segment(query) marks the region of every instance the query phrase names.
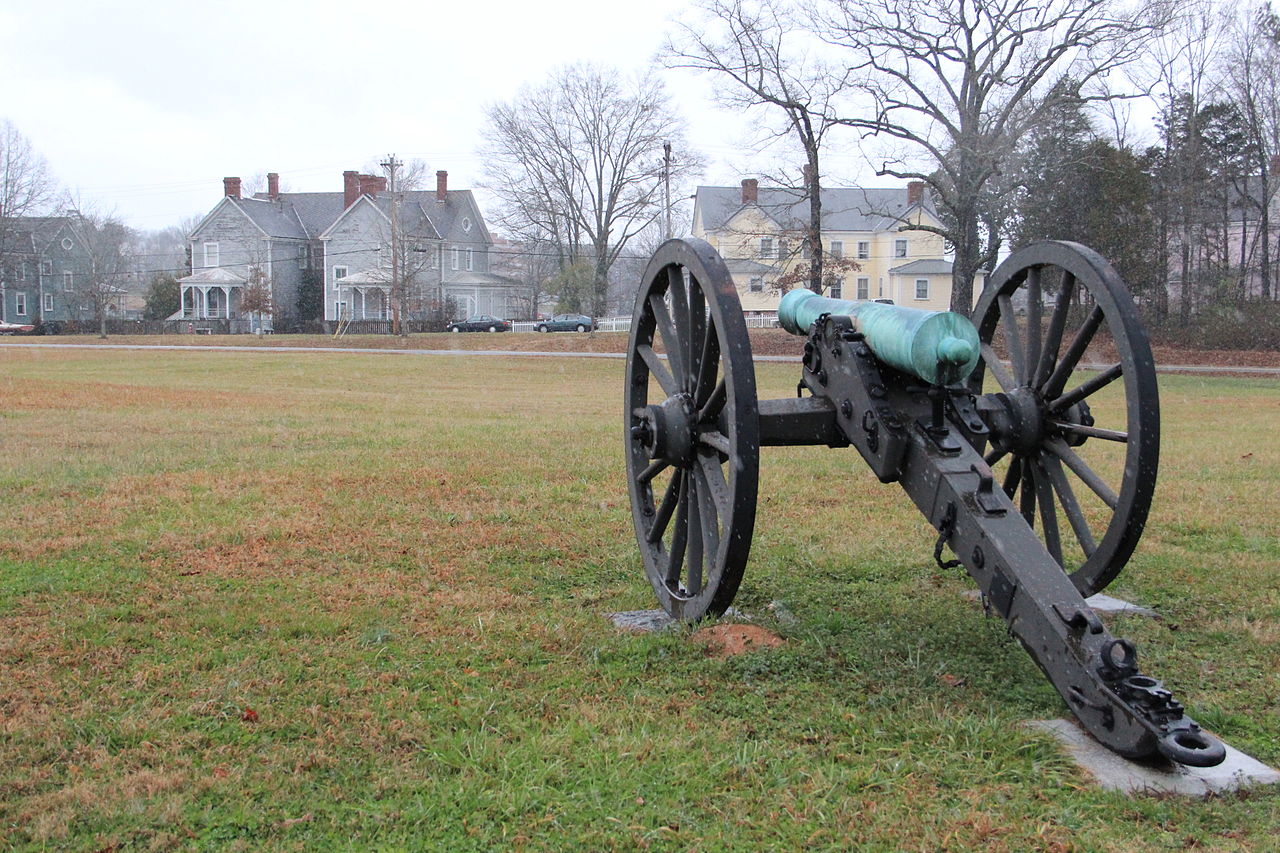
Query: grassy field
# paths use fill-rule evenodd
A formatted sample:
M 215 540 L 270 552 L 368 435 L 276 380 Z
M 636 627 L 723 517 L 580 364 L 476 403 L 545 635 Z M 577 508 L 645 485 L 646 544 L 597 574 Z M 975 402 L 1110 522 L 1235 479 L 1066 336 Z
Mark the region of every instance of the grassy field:
M 711 657 L 688 633 L 618 634 L 603 614 L 652 606 L 630 530 L 621 454 L 620 361 L 339 354 L 3 350 L 0 364 L 0 849 L 696 849 L 1051 850 L 1274 849 L 1280 828 L 1280 791 L 1258 790 L 1200 801 L 1115 795 L 1095 789 L 1049 736 L 1023 728 L 1024 721 L 1065 715 L 1064 705 L 1026 655 L 962 593 L 968 579 L 933 566 L 932 532 L 896 487 L 877 484 L 852 450 L 767 449 L 754 551 L 737 605 L 786 637 L 783 647 L 729 658 Z M 1165 445 L 1156 507 L 1140 552 L 1110 591 L 1157 608 L 1162 618 L 1110 617 L 1111 629 L 1137 642 L 1145 670 L 1166 680 L 1201 723 L 1268 764 L 1280 763 L 1280 391 L 1274 380 L 1162 377 Z M 793 394 L 796 366 L 761 365 L 762 396 Z

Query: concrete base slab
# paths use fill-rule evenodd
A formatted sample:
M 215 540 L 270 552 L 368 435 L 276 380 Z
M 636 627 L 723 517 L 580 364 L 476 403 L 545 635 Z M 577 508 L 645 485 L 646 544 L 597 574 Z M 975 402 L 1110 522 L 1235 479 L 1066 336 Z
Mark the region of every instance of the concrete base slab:
M 623 630 L 646 633 L 661 631 L 676 623 L 663 609 L 628 611 L 605 614 L 607 618 L 618 628 Z
M 1090 608 L 1101 613 L 1128 613 L 1134 615 L 1153 617 L 1157 615 L 1154 610 L 1102 593 L 1098 593 L 1085 599 Z M 963 593 L 965 597 L 978 602 L 981 598 L 980 590 L 970 589 Z
M 1093 775 L 1101 787 L 1128 793 L 1170 793 L 1191 796 L 1205 796 L 1211 793 L 1280 782 L 1280 773 L 1226 744 L 1226 758 L 1222 764 L 1208 768 L 1191 767 L 1161 760 L 1153 763 L 1137 762 L 1120 757 L 1103 746 L 1075 723 L 1068 720 L 1029 721 L 1028 726 L 1049 732 L 1061 741 L 1079 764 Z

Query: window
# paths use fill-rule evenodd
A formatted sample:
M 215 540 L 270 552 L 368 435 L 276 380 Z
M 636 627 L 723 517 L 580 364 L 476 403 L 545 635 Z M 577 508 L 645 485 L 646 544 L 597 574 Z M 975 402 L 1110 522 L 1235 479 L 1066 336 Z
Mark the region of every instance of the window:
M 206 242 L 203 244 L 204 262 L 204 267 L 215 267 L 219 266 L 219 244 L 216 242 Z
M 929 279 L 917 279 L 915 282 L 915 299 L 920 300 L 927 300 L 929 297 Z
M 462 221 L 462 229 L 465 233 L 469 233 L 472 227 L 472 223 L 469 217 L 464 217 Z
M 340 320 L 346 318 L 347 314 L 347 302 L 343 301 L 337 301 L 335 304 L 335 318 Z
M 470 247 L 465 250 L 466 266 L 466 270 L 471 271 L 474 269 L 473 262 L 473 251 Z
M 765 258 L 772 258 L 776 256 L 775 253 L 774 241 L 772 237 L 761 237 L 759 248 L 760 257 Z
M 62 274 L 63 276 L 64 290 L 68 292 L 72 291 L 73 287 L 73 272 L 64 270 Z
M 760 277 L 752 277 L 749 282 L 749 292 L 763 292 L 763 279 Z
M 71 239 L 65 236 L 61 241 L 60 245 L 64 250 L 69 251 L 73 248 L 73 243 Z
M 899 239 L 895 241 L 895 258 L 903 258 L 907 257 L 907 239 Z
M 49 260 L 45 260 L 41 262 L 41 275 L 52 275 L 53 271 L 52 262 Z
M 15 313 L 19 316 L 25 316 L 27 312 L 26 303 L 26 294 L 22 292 L 17 292 L 15 295 Z
M 864 260 L 869 258 L 870 245 L 869 241 L 859 241 L 857 244 L 857 259 Z
M 858 277 L 856 283 L 856 298 L 859 300 L 865 300 L 869 299 L 869 277 Z
M 336 287 L 338 281 L 348 276 L 348 266 L 333 266 L 333 274 L 334 286 Z
M 460 252 L 459 248 L 455 246 L 456 247 L 451 247 L 451 270 L 459 270 L 459 256 Z
M 52 293 L 45 293 L 43 299 L 43 308 L 44 312 L 52 312 L 54 309 L 54 297 Z
M 826 281 L 828 296 L 833 299 L 838 299 L 842 298 L 843 284 L 843 279 L 836 276 L 827 276 Z
M 831 241 L 830 244 L 829 251 L 831 256 L 838 259 L 843 257 L 843 241 Z
M 310 244 L 304 243 L 299 246 L 298 261 L 298 268 L 303 270 L 308 269 L 310 265 L 311 249 Z
M 19 281 L 25 281 L 26 277 L 27 263 L 24 261 L 17 264 L 17 277 Z

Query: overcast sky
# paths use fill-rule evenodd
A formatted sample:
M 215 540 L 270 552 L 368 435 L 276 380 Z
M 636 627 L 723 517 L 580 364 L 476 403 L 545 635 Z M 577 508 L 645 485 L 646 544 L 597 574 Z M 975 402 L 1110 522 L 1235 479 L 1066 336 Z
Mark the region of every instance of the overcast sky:
M 482 166 L 476 157 L 487 104 L 511 99 L 524 83 L 541 83 L 554 67 L 585 59 L 631 71 L 646 67 L 685 1 L 661 0 L 616 5 L 595 0 L 541 0 L 437 3 L 425 2 L 338 3 L 331 0 L 223 0 L 199 5 L 164 0 L 7 0 L 0 7 L 0 117 L 9 118 L 45 158 L 60 183 L 140 229 L 157 229 L 208 211 L 221 195 L 221 178 L 277 171 L 292 191 L 339 191 L 342 170 L 362 168 L 392 152 L 449 172 L 450 188 L 472 188 Z M 733 184 L 767 164 L 750 156 L 747 125 L 712 106 L 709 81 L 682 70 L 662 74 L 692 128 L 692 142 L 710 162 L 703 183 Z M 848 184 L 867 177 L 859 159 L 848 155 L 832 163 L 833 183 Z

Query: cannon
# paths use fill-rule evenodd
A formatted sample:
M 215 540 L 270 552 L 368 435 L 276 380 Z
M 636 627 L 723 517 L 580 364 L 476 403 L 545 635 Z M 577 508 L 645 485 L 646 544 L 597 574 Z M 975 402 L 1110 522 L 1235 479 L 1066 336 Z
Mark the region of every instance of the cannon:
M 737 292 L 724 262 L 709 244 L 693 238 L 664 242 L 647 265 L 636 300 L 628 346 L 624 396 L 625 452 L 632 519 L 646 574 L 666 613 L 686 623 L 722 614 L 732 603 L 748 560 L 754 531 L 760 447 L 807 445 L 855 448 L 880 482 L 898 483 L 938 533 L 932 556 L 944 568 L 962 565 L 977 585 L 986 608 L 1001 616 L 1085 728 L 1106 747 L 1127 758 L 1163 757 L 1190 766 L 1213 766 L 1225 759 L 1225 746 L 1196 723 L 1160 681 L 1139 671 L 1134 643 L 1112 635 L 1085 599 L 1113 581 L 1134 551 L 1147 520 L 1159 463 L 1158 387 L 1149 344 L 1126 286 L 1104 258 L 1080 244 L 1048 240 L 1016 251 L 992 274 L 970 319 L 955 313 L 832 299 L 802 289 L 785 294 L 778 312 L 784 329 L 806 338 L 796 398 L 758 400 L 751 347 Z M 1101 370 L 1078 371 L 1086 350 L 1102 327 L 1108 331 L 1115 361 Z

